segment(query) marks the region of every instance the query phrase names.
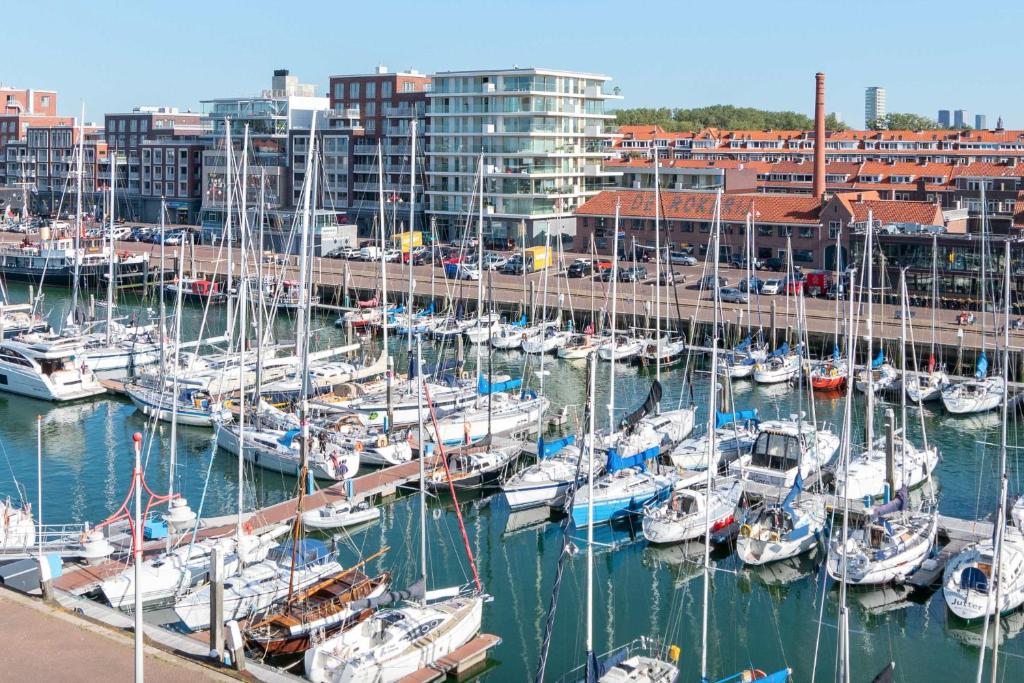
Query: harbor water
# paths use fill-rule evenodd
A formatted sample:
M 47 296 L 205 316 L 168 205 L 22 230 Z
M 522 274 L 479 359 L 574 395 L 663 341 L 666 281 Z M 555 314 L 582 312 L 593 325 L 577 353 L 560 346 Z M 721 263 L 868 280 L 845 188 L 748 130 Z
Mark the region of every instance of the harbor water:
M 43 523 L 99 522 L 121 505 L 131 480 L 133 432 L 144 432 L 145 477 L 154 492 L 167 490 L 170 429 L 165 423 L 154 427 L 125 398 L 111 395 L 68 405 L 54 405 L 0 392 L 0 495 L 34 501 L 41 482 L 44 498 Z M 823 583 L 823 568 L 813 559 L 753 570 L 743 568 L 734 557 L 718 551 L 713 557 L 708 660 L 712 679 L 749 667 L 771 670 L 790 666 L 797 681 L 814 681 L 835 679 L 838 592 L 832 582 Z M 524 681 L 534 677 L 562 540 L 562 518 L 532 511 L 511 513 L 499 495 L 459 497 L 469 539 L 485 591 L 494 598 L 484 610 L 484 630 L 503 639 L 479 678 L 490 681 Z M 681 680 L 699 680 L 703 549 L 697 546 L 651 547 L 641 538 L 638 525 L 595 530 L 595 648 L 601 652 L 644 635 L 680 646 Z M 979 654 L 980 626 L 959 621 L 947 612 L 940 593 L 921 599 L 900 588 L 849 591 L 853 680 L 870 680 L 888 661 L 896 662 L 896 680 L 973 680 Z M 996 505 L 999 413 L 956 419 L 934 405 L 919 423 L 917 409 L 909 409 L 910 433 L 919 440 L 922 423 L 943 457 L 937 471 L 939 511 L 970 519 L 989 516 Z M 216 450 L 211 430 L 183 426 L 178 429 L 175 486 L 203 516 L 234 514 L 238 485 L 235 458 Z M 380 522 L 335 540 L 344 563 L 387 546 L 391 548 L 372 568 L 393 570 L 397 586 L 410 583 L 419 569 L 416 496 L 403 495 L 386 505 Z M 547 358 L 541 378 L 537 358 L 528 360 L 519 352 L 494 351 L 493 370 L 517 376 L 552 399 L 553 412 L 570 405 L 567 431 L 575 432 L 585 398 L 585 364 Z M 546 679 L 555 680 L 584 661 L 585 557 L 581 551 L 570 557 L 561 587 Z M 467 583 L 473 579 L 450 496 L 430 499 L 428 515 L 428 586 L 434 588 Z M 644 400 L 655 371 L 602 363 L 599 368 L 598 425 L 607 424 L 608 372 L 616 372 L 615 409 L 627 412 Z M 757 408 L 764 419 L 812 412 L 805 396 L 783 385 L 765 389 L 739 381 L 734 398 L 737 409 Z M 284 500 L 296 495 L 296 478 L 246 467 L 246 509 Z M 1024 681 L 1024 612 L 1003 616 L 1001 680 Z M 693 402 L 698 405 L 698 421 L 706 419 L 707 376 L 698 376 L 691 391 L 680 370 L 665 370 L 663 408 Z M 812 408 L 818 420 L 838 431 L 846 399 L 817 397 Z M 1018 464 L 1022 430 L 1010 425 L 1010 495 L 1022 493 Z M 313 326 L 313 346 L 321 347 L 344 340 L 329 317 L 320 317 Z M 46 289 L 45 306 L 55 324 L 64 316 L 68 299 L 61 289 Z M 196 305 L 185 310 L 184 337 L 192 338 L 203 323 L 203 310 Z M 36 478 L 36 416 L 42 417 L 42 482 Z M 295 323 L 282 313 L 274 325 L 280 341 L 291 339 Z M 214 335 L 223 328 L 223 309 L 213 309 L 204 326 Z M 406 364 L 406 340 L 393 338 L 391 346 L 399 369 Z M 865 407 L 858 396 L 853 421 L 862 426 Z M 24 301 L 28 292 L 12 286 L 11 301 Z M 472 372 L 475 350 L 465 345 L 466 364 Z M 376 341 L 367 341 L 366 356 L 375 356 Z M 881 434 L 884 401 L 874 421 Z M 136 308 L 156 307 L 155 301 L 137 302 Z M 582 552 L 583 532 L 574 540 Z

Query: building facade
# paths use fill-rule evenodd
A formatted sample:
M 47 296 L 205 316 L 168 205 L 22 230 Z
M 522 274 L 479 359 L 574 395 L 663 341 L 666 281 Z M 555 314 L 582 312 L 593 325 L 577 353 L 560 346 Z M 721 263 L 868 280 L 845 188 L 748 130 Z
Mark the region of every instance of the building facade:
M 953 112 L 953 128 L 962 129 L 968 125 L 969 115 L 966 110 L 959 109 Z
M 865 95 L 865 127 L 870 128 L 875 121 L 883 119 L 886 115 L 886 93 L 884 87 L 874 86 L 866 88 Z
M 977 130 L 987 130 L 987 119 L 986 115 L 982 114 L 976 114 L 974 118 L 974 128 Z
M 428 215 L 441 238 L 453 239 L 463 234 L 469 214 L 476 214 L 479 174 L 482 168 L 484 179 L 484 237 L 495 244 L 543 244 L 546 234 L 572 236 L 576 231 L 574 210 L 606 186 L 617 173 L 601 167 L 608 150 L 608 143 L 615 135 L 608 122 L 614 117 L 605 111 L 606 101 L 619 97 L 605 92 L 608 76 L 534 68 L 514 68 L 506 70 L 446 72 L 436 74 L 428 98 Z
M 937 121 L 940 128 L 947 129 L 951 127 L 951 110 L 942 109 L 938 110 Z

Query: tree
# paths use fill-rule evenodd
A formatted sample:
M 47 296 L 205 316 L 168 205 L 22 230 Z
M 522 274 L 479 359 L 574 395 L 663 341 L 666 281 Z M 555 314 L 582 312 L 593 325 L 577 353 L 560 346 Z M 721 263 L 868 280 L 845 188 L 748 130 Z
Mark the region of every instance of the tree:
M 911 113 L 901 113 L 893 112 L 886 115 L 869 123 L 869 129 L 874 130 L 934 130 L 939 128 L 938 123 L 934 120 L 927 117 Z
M 812 119 L 802 114 L 790 111 L 772 111 L 729 105 L 713 105 L 705 107 L 688 109 L 680 108 L 642 108 L 615 110 L 617 125 L 645 125 L 658 126 L 669 132 L 699 131 L 705 128 L 716 128 L 730 130 L 806 130 L 814 128 Z M 847 126 L 836 120 L 834 115 L 829 115 L 825 123 L 829 130 L 846 130 Z

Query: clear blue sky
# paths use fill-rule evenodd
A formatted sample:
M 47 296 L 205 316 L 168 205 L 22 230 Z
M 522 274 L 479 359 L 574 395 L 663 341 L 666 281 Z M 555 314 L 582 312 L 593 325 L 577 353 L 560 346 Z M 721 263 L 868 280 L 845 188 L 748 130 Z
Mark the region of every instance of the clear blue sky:
M 684 2 L 580 1 L 467 2 L 463 0 L 421 1 L 196 1 L 60 0 L 53 2 L 10 2 L 5 8 L 0 81 L 17 86 L 59 89 L 61 112 L 76 115 L 84 99 L 89 120 L 101 120 L 103 112 L 125 110 L 140 104 L 198 108 L 201 98 L 253 94 L 268 86 L 272 69 L 287 67 L 303 81 L 326 86 L 330 74 L 368 72 L 380 62 L 394 70 L 412 67 L 424 72 L 519 65 L 585 70 L 611 75 L 625 97 L 620 106 L 698 106 L 719 103 L 812 112 L 814 72 L 821 70 L 827 74 L 827 106 L 856 128 L 862 125 L 864 87 L 877 84 L 886 87 L 889 111 L 912 111 L 934 118 L 939 107 L 987 114 L 990 128 L 1001 114 L 1007 126 L 1024 126 L 1024 89 L 1019 88 L 1020 36 L 1024 6 L 915 1 Z

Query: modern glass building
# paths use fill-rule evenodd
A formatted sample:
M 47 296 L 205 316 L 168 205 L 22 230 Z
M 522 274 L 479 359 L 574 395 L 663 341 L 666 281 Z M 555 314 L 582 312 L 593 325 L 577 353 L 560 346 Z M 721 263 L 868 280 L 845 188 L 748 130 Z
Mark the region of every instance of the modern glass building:
M 483 153 L 485 238 L 494 243 L 543 244 L 546 234 L 575 235 L 574 210 L 619 174 L 601 167 L 614 134 L 613 115 L 605 112 L 605 103 L 620 96 L 605 91 L 609 76 L 533 68 L 515 68 L 503 70 L 446 72 L 436 73 L 428 96 L 427 212 L 440 238 L 454 239 L 462 234 L 471 213 L 475 227 L 480 157 Z

